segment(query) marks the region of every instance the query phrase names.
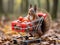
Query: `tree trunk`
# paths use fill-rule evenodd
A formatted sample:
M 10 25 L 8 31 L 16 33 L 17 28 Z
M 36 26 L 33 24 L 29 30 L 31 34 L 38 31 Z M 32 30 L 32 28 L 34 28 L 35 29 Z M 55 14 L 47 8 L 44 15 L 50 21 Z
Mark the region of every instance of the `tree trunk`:
M 2 0 L 0 0 L 0 13 L 3 13 L 2 2 Z
M 38 5 L 40 9 L 40 0 L 38 0 Z
M 8 11 L 9 13 L 13 13 L 13 6 L 14 2 L 13 4 L 14 0 L 9 0 L 8 3 Z
M 53 0 L 53 4 L 52 13 L 52 18 L 55 19 L 57 18 L 57 14 L 58 4 L 58 0 Z
M 28 0 L 26 0 L 26 7 L 25 11 L 28 11 Z
M 50 10 L 49 5 L 49 0 L 46 0 L 46 3 L 47 5 L 46 9 L 49 13 L 49 8 Z
M 21 6 L 21 10 L 23 14 L 24 13 L 28 10 L 28 0 L 22 0 Z

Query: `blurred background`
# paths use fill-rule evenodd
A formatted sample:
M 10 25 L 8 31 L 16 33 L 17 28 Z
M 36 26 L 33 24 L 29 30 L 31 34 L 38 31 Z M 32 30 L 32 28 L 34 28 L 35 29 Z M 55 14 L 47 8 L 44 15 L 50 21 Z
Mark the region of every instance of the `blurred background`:
M 45 9 L 49 14 L 51 14 L 53 20 L 59 21 L 60 19 L 60 14 L 59 16 L 60 12 L 60 0 L 0 0 L 0 20 L 6 18 L 8 20 L 13 20 L 20 16 L 20 15 L 25 16 L 28 10 L 30 4 L 34 5 L 32 6 L 37 5 L 38 7 L 39 8 Z
M 51 44 L 51 45 L 60 45 L 60 0 L 0 0 L 0 42 L 2 42 L 1 39 L 4 39 L 6 35 L 9 35 L 9 36 L 7 36 L 8 38 L 5 39 L 10 39 L 11 37 L 10 37 L 11 35 L 15 34 L 19 36 L 19 33 L 13 32 L 11 28 L 11 23 L 14 20 L 18 19 L 19 16 L 26 16 L 29 8 L 30 4 L 32 4 L 34 6 L 34 5 L 37 5 L 37 6 L 39 9 L 43 9 L 46 10 L 50 15 L 52 17 L 52 24 L 51 23 L 48 24 L 53 25 L 51 26 L 53 28 L 49 29 L 49 30 L 48 32 L 47 35 L 45 35 L 45 37 L 43 36 L 43 38 L 42 39 L 44 39 L 41 43 L 44 45 L 45 43 Z M 1 33 L 1 32 L 4 32 L 4 35 L 3 35 L 3 33 Z M 2 36 L 3 35 L 3 38 L 1 38 Z M 9 43 L 9 41 L 7 42 L 6 43 Z M 58 42 L 57 44 L 54 43 Z M 52 43 L 51 43 L 51 40 L 52 40 Z M 37 45 L 37 44 L 34 44 L 34 45 Z M 3 43 L 5 43 L 5 41 Z M 7 34 L 5 35 L 5 34 Z M 45 39 L 47 39 L 45 40 Z M 49 20 L 50 21 L 50 20 Z M 48 21 L 47 21 L 48 22 Z M 45 29 L 44 29 L 45 30 Z M 24 35 L 24 34 L 23 34 Z M 5 35 L 5 36 L 4 36 Z M 47 36 L 47 37 L 46 36 Z M 46 37 L 46 38 L 45 38 Z M 50 38 L 49 38 L 50 37 Z M 18 39 L 19 40 L 19 39 Z M 10 41 L 11 42 L 11 41 Z M 45 42 L 44 42 L 45 41 Z M 59 41 L 59 42 L 58 41 Z M 19 42 L 20 43 L 20 42 Z M 43 42 L 43 43 L 42 42 Z M 58 43 L 59 43 L 59 44 Z M 1 45 L 1 44 L 0 44 Z M 8 44 L 7 45 L 8 45 Z M 15 44 L 14 44 L 15 45 Z M 33 45 L 33 44 L 32 44 Z M 39 44 L 38 44 L 39 45 Z

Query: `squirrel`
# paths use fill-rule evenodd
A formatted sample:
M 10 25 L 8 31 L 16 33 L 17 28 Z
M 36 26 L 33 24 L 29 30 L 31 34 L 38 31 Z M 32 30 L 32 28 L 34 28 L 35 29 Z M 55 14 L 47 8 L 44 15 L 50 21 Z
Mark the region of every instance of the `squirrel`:
M 28 11 L 28 15 L 27 16 L 28 20 L 32 21 L 39 18 L 39 16 L 37 14 L 37 6 L 35 5 L 33 9 L 32 5 L 30 5 L 30 7 Z M 40 30 L 38 30 L 38 35 L 41 36 L 42 35 L 42 31 Z
M 36 15 L 37 10 L 37 6 L 35 5 L 33 9 L 32 5 L 30 5 L 30 7 L 28 11 L 28 15 L 27 16 L 28 20 L 32 21 L 38 18 L 37 13 Z

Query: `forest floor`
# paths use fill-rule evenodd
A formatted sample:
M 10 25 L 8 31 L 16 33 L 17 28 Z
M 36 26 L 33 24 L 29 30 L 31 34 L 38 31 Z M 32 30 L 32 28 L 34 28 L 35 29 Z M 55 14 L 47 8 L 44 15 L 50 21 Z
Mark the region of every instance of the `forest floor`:
M 49 31 L 45 34 L 43 36 L 41 36 L 42 41 L 40 42 L 40 44 L 38 44 L 38 45 L 60 45 L 60 22 L 52 22 L 53 25 L 52 25 L 52 28 L 51 29 L 49 29 Z M 6 41 L 6 40 L 4 42 L 2 42 L 3 41 L 3 38 L 7 38 L 7 40 L 9 40 L 8 38 L 11 38 L 11 37 L 7 37 L 6 35 L 8 34 L 8 35 L 10 35 L 9 33 L 11 33 L 12 36 L 13 34 L 19 35 L 17 32 L 13 32 L 13 31 L 11 31 L 11 27 L 9 26 L 9 22 L 8 25 L 7 24 L 3 26 L 0 26 L 0 45 L 4 45 L 5 43 L 9 43 L 9 41 Z M 37 45 L 37 44 L 32 44 L 32 45 Z M 3 33 L 5 33 L 4 35 Z M 3 37 L 1 38 L 1 37 Z M 2 43 L 4 43 L 2 44 Z M 1 30 L 2 30 L 2 31 Z M 3 36 L 2 36 L 3 35 Z M 1 39 L 2 39 L 2 40 Z
M 44 35 L 42 36 L 43 40 L 41 44 L 41 45 L 45 44 L 46 45 L 60 45 L 60 22 L 55 22 L 51 23 L 53 24 L 51 29 Z

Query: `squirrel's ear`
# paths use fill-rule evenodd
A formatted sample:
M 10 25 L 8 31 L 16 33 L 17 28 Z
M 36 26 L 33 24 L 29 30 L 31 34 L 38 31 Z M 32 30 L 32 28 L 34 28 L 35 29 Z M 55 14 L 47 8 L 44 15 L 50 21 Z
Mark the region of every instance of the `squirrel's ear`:
M 30 8 L 32 8 L 32 4 L 30 4 Z
M 34 9 L 36 13 L 37 10 L 37 6 L 35 4 Z

